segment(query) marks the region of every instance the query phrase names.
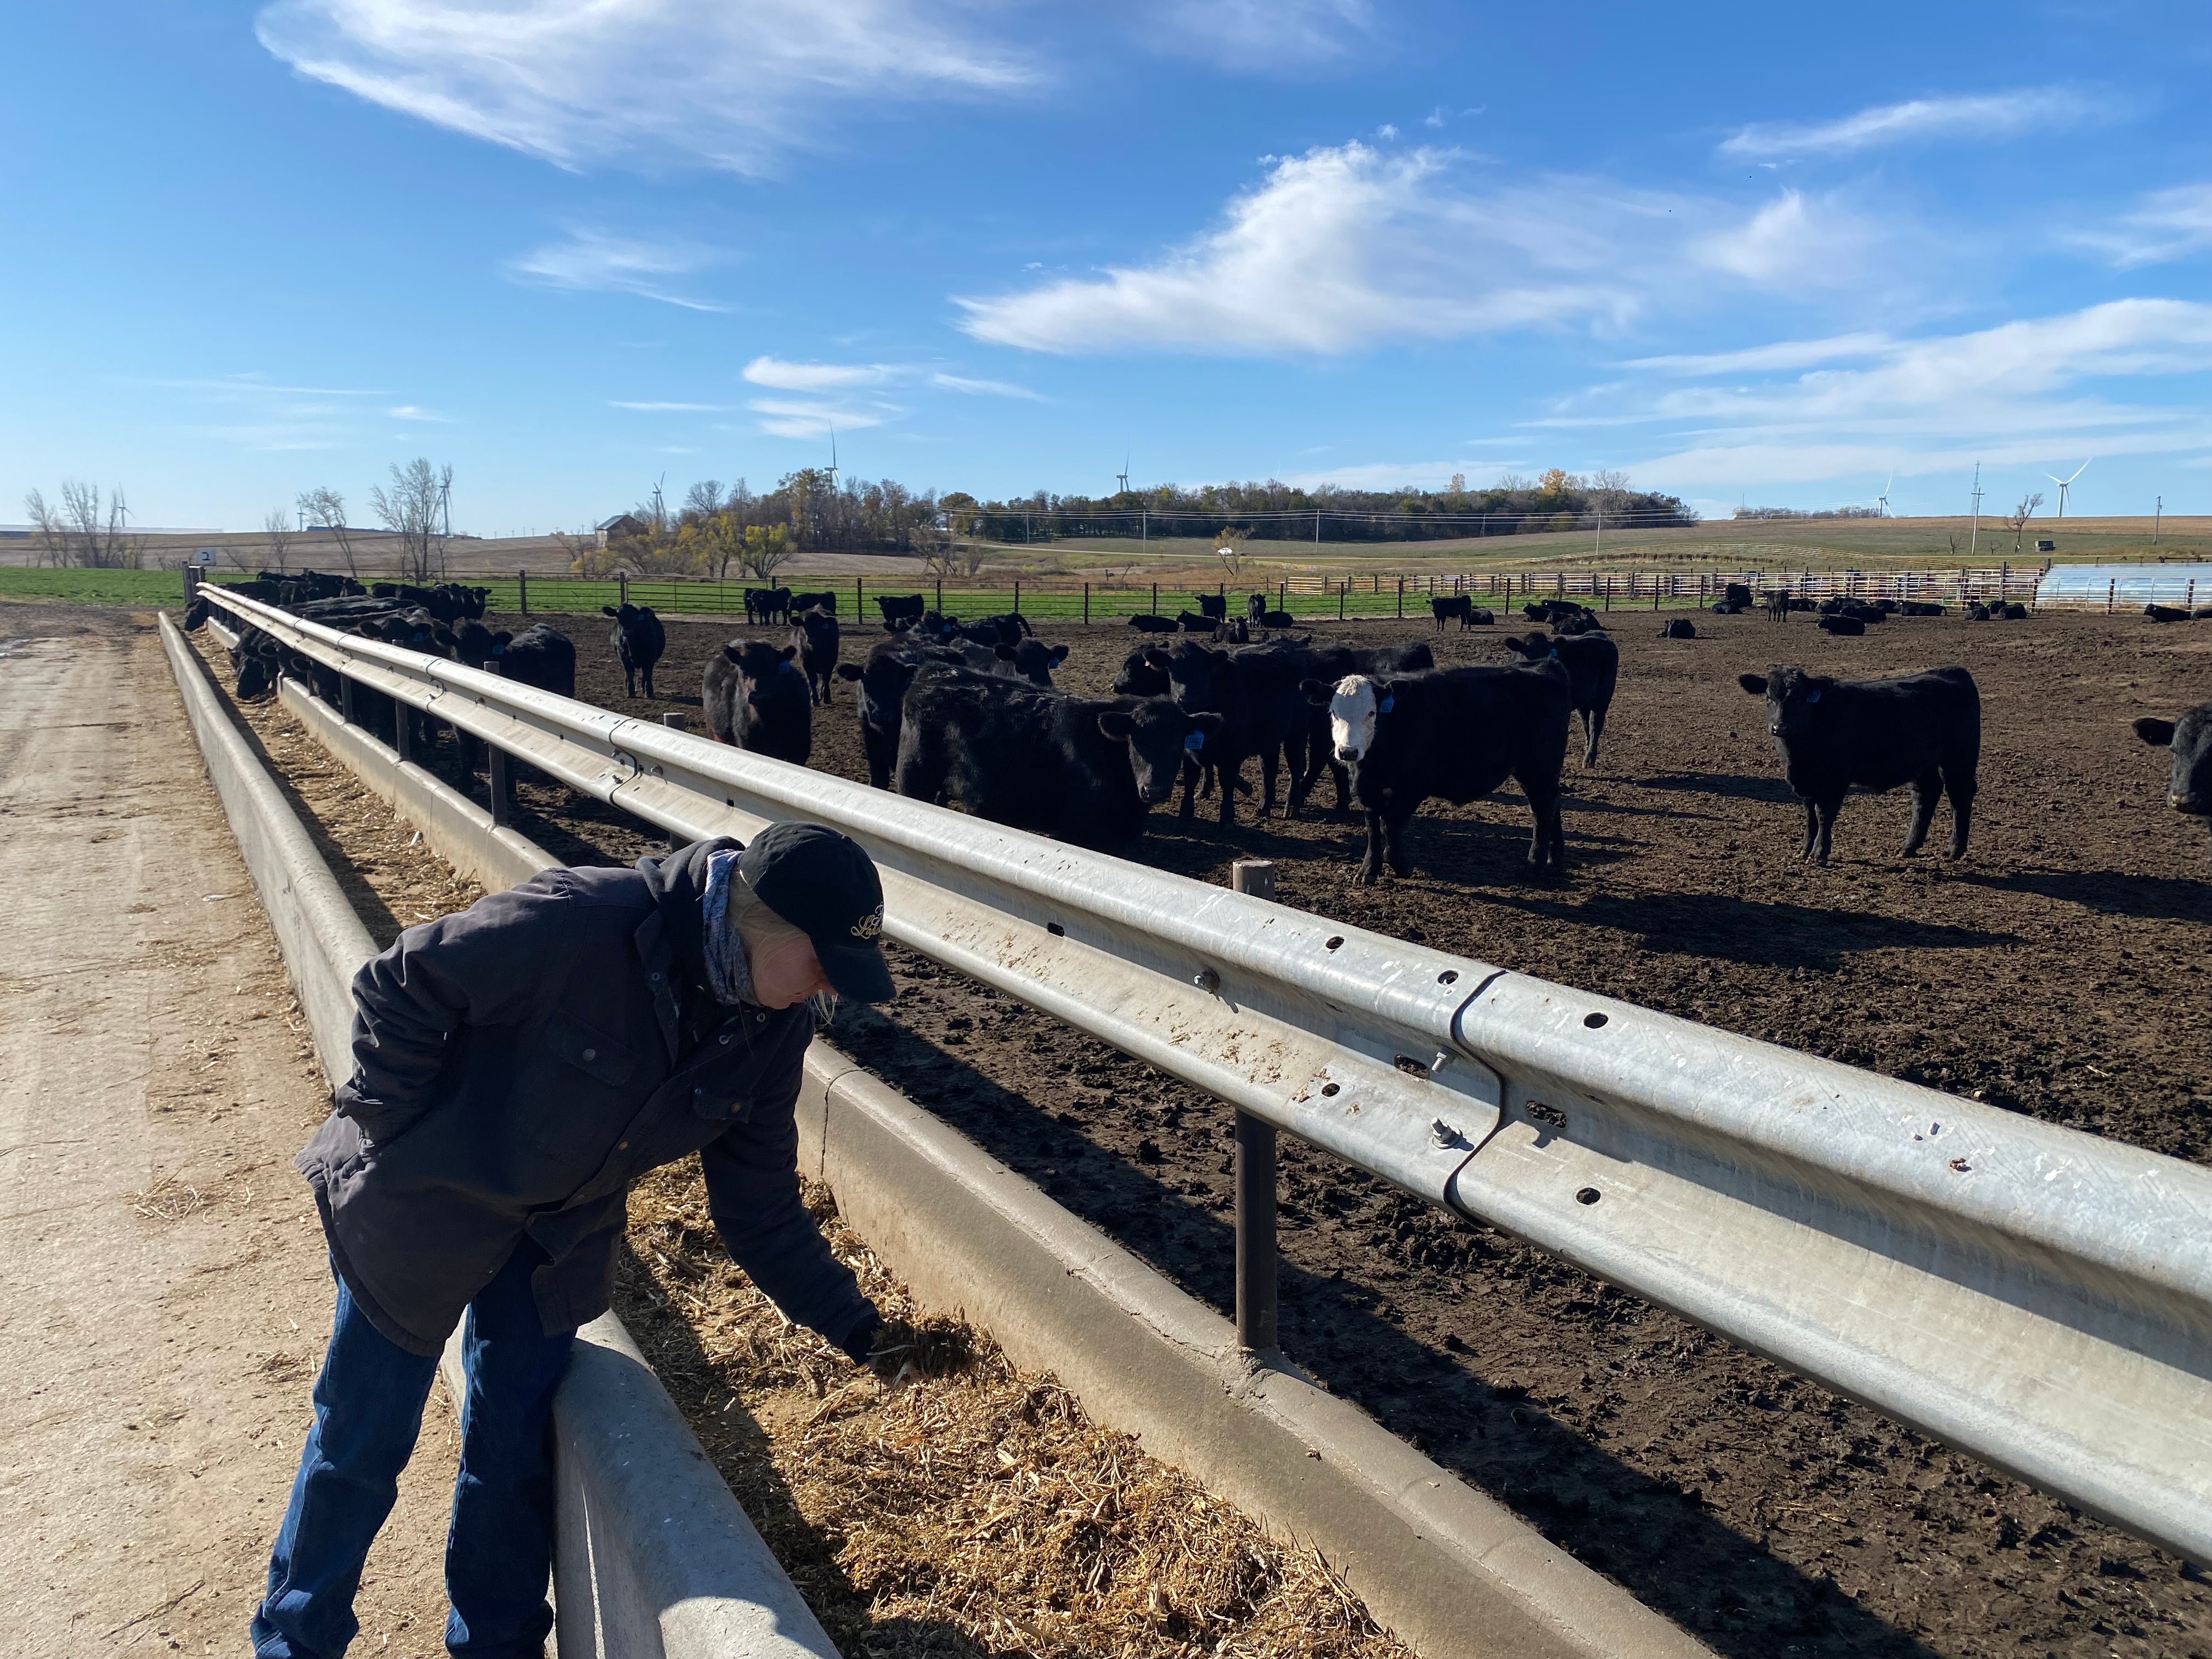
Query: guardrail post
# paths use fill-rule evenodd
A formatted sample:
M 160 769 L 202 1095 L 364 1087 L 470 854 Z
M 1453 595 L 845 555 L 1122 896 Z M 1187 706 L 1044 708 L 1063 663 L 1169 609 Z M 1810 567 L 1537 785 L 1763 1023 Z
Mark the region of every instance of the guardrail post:
M 663 713 L 662 722 L 665 726 L 679 732 L 688 730 L 687 717 L 682 711 Z M 665 832 L 665 843 L 672 851 L 688 843 L 679 831 L 669 828 Z
M 415 711 L 409 706 L 394 699 L 394 751 L 402 764 L 414 760 L 413 728 Z
M 1272 1125 L 1239 1110 L 1235 1116 L 1234 1194 L 1236 1327 L 1239 1347 L 1253 1352 L 1269 1352 L 1279 1346 L 1277 1132 Z M 1275 866 L 1270 860 L 1237 860 L 1232 865 L 1231 884 L 1236 891 L 1268 898 L 1273 897 Z
M 508 758 L 505 750 L 494 744 L 487 744 L 488 764 L 489 807 L 495 827 L 507 827 L 512 823 L 511 785 Z
M 339 703 L 342 720 L 349 726 L 357 724 L 356 709 L 355 684 L 351 678 L 342 673 L 339 676 Z

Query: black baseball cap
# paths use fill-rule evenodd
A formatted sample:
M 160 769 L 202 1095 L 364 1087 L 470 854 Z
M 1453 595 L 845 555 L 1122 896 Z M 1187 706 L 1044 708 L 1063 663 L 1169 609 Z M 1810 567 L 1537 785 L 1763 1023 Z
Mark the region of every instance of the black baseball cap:
M 738 872 L 769 909 L 808 936 L 830 983 L 840 996 L 868 1004 L 890 1000 L 895 991 L 879 944 L 884 903 L 878 873 L 866 853 L 848 837 L 823 825 L 782 821 L 761 832 L 740 853 Z

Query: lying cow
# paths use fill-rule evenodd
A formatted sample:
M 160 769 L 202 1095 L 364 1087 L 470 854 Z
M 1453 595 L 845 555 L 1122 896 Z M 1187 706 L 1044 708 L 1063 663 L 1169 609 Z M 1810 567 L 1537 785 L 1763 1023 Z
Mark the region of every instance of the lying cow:
M 2171 747 L 2172 757 L 2167 792 L 2167 803 L 2175 811 L 2191 816 L 2212 818 L 2212 701 L 2195 706 L 2173 721 L 2151 718 L 2138 719 L 2132 724 L 2136 734 L 2148 744 Z
M 1423 801 L 1434 795 L 1461 805 L 1495 791 L 1509 776 L 1519 781 L 1534 821 L 1528 860 L 1540 872 L 1564 868 L 1565 850 L 1560 809 L 1560 778 L 1573 705 L 1570 677 L 1562 662 L 1547 657 L 1532 669 L 1478 665 L 1389 677 L 1349 676 L 1334 684 L 1309 679 L 1302 689 L 1313 704 L 1328 708 L 1334 755 L 1352 768 L 1355 798 L 1366 812 L 1368 844 L 1358 879 L 1373 885 L 1386 860 L 1395 874 L 1410 874 L 1404 830 Z
M 1745 673 L 1738 680 L 1746 691 L 1765 698 L 1768 726 L 1792 788 L 1806 805 L 1806 838 L 1802 857 L 1826 864 L 1830 857 L 1832 827 L 1846 792 L 1852 785 L 1879 793 L 1911 784 L 1914 807 L 1902 855 L 1915 856 L 1926 838 L 1938 802 L 1948 790 L 1952 806 L 1952 859 L 1965 855 L 1977 780 L 1981 726 L 1978 690 L 1966 669 L 1953 666 L 1896 678 L 1855 681 L 1817 676 L 1799 666 L 1777 666 L 1764 676 Z
M 1686 618 L 1674 618 L 1663 623 L 1657 637 L 1663 639 L 1693 639 L 1697 637 L 1694 624 Z

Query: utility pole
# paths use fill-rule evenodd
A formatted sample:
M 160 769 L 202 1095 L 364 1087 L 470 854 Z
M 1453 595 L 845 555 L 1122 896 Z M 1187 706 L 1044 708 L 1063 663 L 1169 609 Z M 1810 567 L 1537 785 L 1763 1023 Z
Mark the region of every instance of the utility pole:
M 1970 558 L 1973 556 L 1978 543 L 1978 519 L 1980 506 L 1984 493 L 1978 483 L 1979 465 L 1977 462 L 1972 494 L 1972 524 L 1970 534 Z

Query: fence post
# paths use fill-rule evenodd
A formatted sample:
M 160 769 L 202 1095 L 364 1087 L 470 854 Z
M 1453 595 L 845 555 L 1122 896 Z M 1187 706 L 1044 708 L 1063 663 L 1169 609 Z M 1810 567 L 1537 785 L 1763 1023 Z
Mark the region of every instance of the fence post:
M 1020 583 L 1018 578 L 1013 586 L 1013 597 L 1012 610 L 1013 613 L 1018 615 L 1020 611 Z
M 2107 610 L 2108 615 L 2113 611 L 2116 598 L 2116 579 L 2108 580 L 2108 590 Z
M 939 615 L 943 615 L 942 580 L 941 574 L 936 579 L 934 586 L 934 604 L 933 607 Z
M 627 580 L 627 572 L 617 571 L 618 593 L 618 605 L 628 605 Z
M 526 616 L 530 613 L 527 590 L 527 568 L 518 568 L 518 607 L 520 614 Z
M 1152 586 L 1151 614 L 1158 615 L 1158 585 L 1156 580 Z
M 856 575 L 854 581 L 854 614 L 856 623 L 861 619 L 864 611 L 863 595 L 863 587 L 864 577 Z
M 1340 602 L 1339 620 L 1343 621 L 1346 616 L 1346 597 L 1348 591 L 1348 578 L 1340 584 Z
M 1239 1110 L 1235 1121 L 1234 1199 L 1236 1325 L 1239 1346 L 1250 1352 L 1268 1352 L 1278 1346 L 1277 1136 L 1273 1126 Z M 1273 897 L 1275 866 L 1271 860 L 1240 860 L 1232 864 L 1231 882 L 1236 891 L 1265 898 Z
M 1401 574 L 1397 580 L 1396 609 L 1397 618 L 1402 620 L 1404 613 L 1405 579 Z
M 1083 585 L 1082 618 L 1085 624 L 1088 625 L 1091 619 L 1090 612 L 1091 605 L 1091 584 L 1086 580 Z

